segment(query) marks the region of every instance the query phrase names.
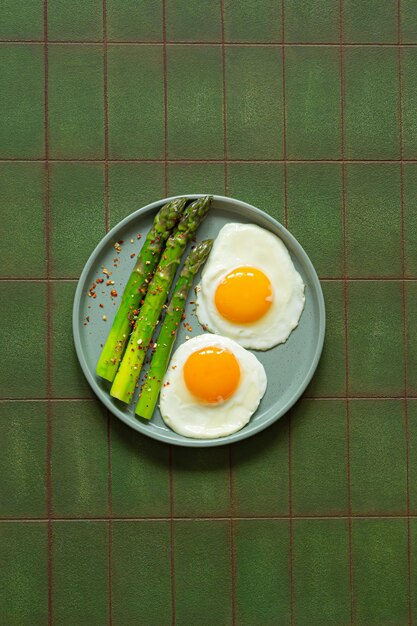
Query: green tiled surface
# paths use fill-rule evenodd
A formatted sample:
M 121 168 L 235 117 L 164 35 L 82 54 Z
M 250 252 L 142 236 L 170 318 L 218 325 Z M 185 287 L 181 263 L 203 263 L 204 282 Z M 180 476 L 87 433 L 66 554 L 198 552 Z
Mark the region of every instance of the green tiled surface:
M 364 624 L 407 624 L 409 612 L 408 607 L 408 594 L 407 583 L 408 577 L 407 554 L 407 521 L 403 519 L 368 519 L 364 520 L 352 520 L 352 548 L 354 605 L 353 612 L 355 623 Z M 393 564 L 393 554 L 395 559 L 395 568 Z
M 226 49 L 225 69 L 226 89 L 225 105 L 227 113 L 227 151 L 230 159 L 280 159 L 283 155 L 283 110 L 282 87 L 282 59 L 280 49 L 273 47 L 255 47 L 233 46 Z
M 239 520 L 235 525 L 236 581 L 236 621 L 243 626 L 275 626 L 289 623 L 291 612 L 290 608 L 289 535 L 289 524 L 287 520 Z M 252 601 L 256 596 L 256 602 Z
M 167 110 L 168 126 L 167 151 L 170 158 L 183 159 L 216 159 L 223 157 L 223 129 L 222 106 L 223 102 L 221 68 L 221 52 L 219 46 L 184 46 L 168 46 L 167 55 L 167 81 L 168 87 Z M 188 93 L 188 97 L 184 99 L 184 93 Z
M 347 520 L 296 520 L 293 524 L 293 568 L 294 590 L 294 615 L 296 624 L 305 624 L 311 626 L 325 626 L 344 625 L 350 623 L 349 571 L 348 565 L 349 553 L 349 534 Z
M 61 0 L 0 0 L 0 301 L 1 305 L 0 464 L 0 623 L 9 626 L 63 625 L 176 626 L 409 626 L 417 621 L 417 186 L 416 5 L 414 1 L 251 0 L 211 2 L 175 0 L 78 0 L 70 4 Z M 172 448 L 140 436 L 110 416 L 94 397 L 83 377 L 72 346 L 71 310 L 76 281 L 90 252 L 107 230 L 134 210 L 162 196 L 187 192 L 227 193 L 258 206 L 288 226 L 311 257 L 322 280 L 327 312 L 325 348 L 319 367 L 302 400 L 284 418 L 259 435 L 234 446 L 203 450 Z
M 2 564 L 0 571 L 0 618 L 2 623 L 12 626 L 33 626 L 33 624 L 45 624 L 48 620 L 48 582 L 46 574 L 47 570 L 47 523 L 7 522 L 0 525 L 0 560 Z
M 2 44 L 0 48 L 0 83 L 2 87 L 0 94 L 0 159 L 24 159 L 43 158 L 45 151 L 44 106 L 44 52 L 41 46 L 29 44 Z
M 100 624 L 107 623 L 109 612 L 109 605 L 107 597 L 109 574 L 108 549 L 109 537 L 108 524 L 104 522 L 85 521 L 76 523 L 59 521 L 54 524 L 52 540 L 53 549 L 52 556 L 53 567 L 52 572 L 52 583 L 54 591 L 53 600 L 53 606 L 54 618 L 57 624 L 76 624 L 82 626 L 88 626 L 95 623 Z
M 297 46 L 286 49 L 285 57 L 286 89 L 286 128 L 287 158 L 292 159 L 336 159 L 341 156 L 340 81 L 340 58 L 339 49 L 332 47 L 309 47 Z M 327 93 L 326 98 L 322 97 L 323 92 Z
M 71 41 L 98 40 L 102 39 L 103 33 L 102 4 L 102 0 L 75 0 L 69 4 L 63 0 L 48 0 L 48 35 L 50 40 Z
M 64 159 L 78 158 L 83 159 L 103 158 L 104 152 L 104 144 L 103 61 L 102 45 L 85 46 L 81 44 L 67 45 L 52 45 L 49 54 L 48 114 L 49 124 L 49 146 L 51 158 Z

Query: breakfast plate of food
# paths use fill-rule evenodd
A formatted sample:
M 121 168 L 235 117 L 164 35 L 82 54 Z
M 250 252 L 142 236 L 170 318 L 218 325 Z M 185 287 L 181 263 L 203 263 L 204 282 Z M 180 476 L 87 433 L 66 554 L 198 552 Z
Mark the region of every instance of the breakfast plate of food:
M 85 266 L 78 283 L 73 306 L 73 335 L 79 362 L 90 385 L 103 404 L 116 416 L 133 428 L 155 439 L 178 445 L 199 447 L 223 445 L 246 438 L 264 429 L 285 414 L 302 394 L 312 377 L 321 355 L 325 331 L 325 305 L 319 279 L 306 253 L 290 232 L 266 213 L 242 201 L 227 197 L 187 194 L 160 200 L 135 211 L 112 229 L 95 248 Z

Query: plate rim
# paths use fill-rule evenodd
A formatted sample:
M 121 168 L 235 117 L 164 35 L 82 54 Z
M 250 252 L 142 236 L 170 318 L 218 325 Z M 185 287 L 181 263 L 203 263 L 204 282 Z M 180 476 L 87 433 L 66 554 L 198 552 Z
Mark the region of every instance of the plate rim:
M 323 349 L 326 326 L 326 311 L 323 293 L 320 281 L 314 266 L 305 250 L 291 232 L 277 220 L 262 210 L 244 201 L 228 196 L 212 194 L 213 201 L 230 202 L 255 214 L 262 217 L 274 225 L 291 243 L 296 253 L 302 257 L 310 272 L 318 302 L 319 320 L 319 328 L 315 353 L 305 376 L 298 388 L 283 406 L 273 416 L 268 418 L 248 431 L 244 428 L 228 436 L 215 439 L 194 439 L 190 438 L 183 441 L 176 440 L 174 431 L 172 431 L 172 439 L 155 431 L 148 430 L 146 425 L 139 420 L 132 422 L 130 417 L 113 405 L 108 396 L 99 388 L 88 366 L 82 349 L 79 320 L 79 311 L 84 284 L 96 257 L 114 237 L 114 233 L 145 213 L 151 212 L 164 204 L 177 198 L 186 197 L 194 200 L 207 194 L 190 193 L 171 196 L 150 203 L 132 212 L 111 228 L 95 247 L 89 256 L 85 264 L 78 280 L 73 302 L 72 313 L 72 331 L 77 357 L 82 370 L 89 384 L 96 396 L 113 415 L 135 430 L 153 439 L 169 444 L 184 447 L 212 447 L 231 444 L 248 438 L 264 430 L 283 416 L 297 401 L 310 383 L 319 362 Z

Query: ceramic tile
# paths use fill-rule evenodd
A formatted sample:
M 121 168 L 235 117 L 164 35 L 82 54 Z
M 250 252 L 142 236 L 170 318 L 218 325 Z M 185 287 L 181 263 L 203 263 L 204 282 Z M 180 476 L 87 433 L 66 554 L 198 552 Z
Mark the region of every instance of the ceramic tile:
M 267 429 L 254 437 L 241 442 L 232 448 L 233 468 L 233 502 L 236 516 L 255 516 L 288 515 L 288 418 L 283 418 Z
M 155 41 L 162 41 L 163 37 L 162 18 L 162 0 L 106 0 L 107 6 L 107 23 L 108 37 L 110 41 L 127 41 L 131 42 L 140 41 L 150 42 Z
M 342 177 L 340 164 L 332 163 L 299 163 L 287 165 L 288 192 L 288 227 L 304 248 L 312 261 L 319 276 L 336 278 L 342 276 L 343 272 L 342 194 Z
M 54 515 L 58 517 L 102 517 L 108 515 L 108 459 L 107 436 L 107 417 L 105 409 L 97 401 L 83 402 L 54 402 L 52 417 L 52 445 L 51 462 L 52 484 L 52 510 Z
M 345 157 L 349 159 L 398 159 L 400 151 L 399 140 L 398 95 L 399 84 L 397 72 L 398 68 L 397 49 L 379 46 L 373 47 L 348 47 L 344 53 L 345 92 L 344 103 Z
M 16 523 L 10 522 L 0 524 L 0 558 L 2 565 L 0 569 L 0 616 L 2 623 L 8 626 L 32 626 L 36 624 L 45 624 L 48 620 L 48 586 L 46 573 L 47 569 L 47 525 L 43 523 Z
M 360 0 L 344 0 L 343 11 L 343 33 L 345 42 L 362 43 L 396 43 L 398 37 L 397 32 L 398 28 L 397 24 L 398 6 L 396 0 L 385 0 L 383 3 L 378 0 L 367 0 L 365 3 Z
M 105 226 L 104 169 L 101 164 L 83 163 L 55 163 L 50 166 L 50 188 L 51 244 L 52 248 L 51 271 L 53 277 L 60 277 L 74 278 L 78 277 L 94 247 L 105 234 Z M 83 226 L 80 228 L 81 220 Z
M 1 402 L 0 407 L 0 436 L 2 443 L 2 453 L 0 457 L 0 472 L 2 476 L 2 486 L 0 500 L 0 517 L 43 517 L 46 513 L 46 438 L 47 426 L 46 403 L 42 402 Z
M 70 3 L 65 2 L 65 0 L 48 0 L 48 37 L 50 40 L 73 41 L 80 41 L 103 40 L 103 4 L 102 0 L 76 0 Z
M 303 43 L 337 43 L 340 39 L 340 9 L 338 4 L 332 0 L 311 0 L 309 3 L 302 0 L 285 0 L 285 41 L 290 43 L 294 42 Z
M 0 158 L 13 159 L 29 159 L 40 158 L 44 157 L 45 147 L 44 107 L 44 51 L 42 46 L 26 44 L 2 44 L 0 48 L 0 83 L 2 87 L 0 94 Z
M 112 505 L 113 515 L 117 517 L 148 517 L 169 516 L 170 512 L 169 457 L 169 446 L 133 432 L 130 428 L 115 418 L 111 424 L 111 467 L 112 489 Z
M 227 626 L 232 625 L 231 603 L 230 524 L 226 521 L 174 521 L 175 568 L 175 595 L 176 619 L 179 624 L 191 624 L 209 626 L 216 626 L 220 624 Z M 216 598 L 215 604 L 212 598 Z
M 352 513 L 361 515 L 378 514 L 406 514 L 406 438 L 403 400 L 359 400 L 350 402 L 350 464 Z
M 109 531 L 107 522 L 99 522 L 86 521 L 82 522 L 54 522 L 52 534 L 52 579 L 53 599 L 52 610 L 55 624 L 77 624 L 77 626 L 88 626 L 107 623 L 109 612 L 109 576 L 108 567 L 109 563 L 108 550 Z
M 0 383 L 0 397 L 7 398 L 45 398 L 47 393 L 46 370 L 46 287 L 45 283 L 7 281 L 9 282 L 0 282 L 0 301 L 2 305 L 2 322 L 0 326 L 0 343 L 2 347 L 2 355 Z M 28 307 L 29 302 L 31 307 L 30 322 L 22 330 L 22 322 Z
M 221 51 L 220 46 L 177 46 L 167 46 L 167 88 L 168 110 L 168 153 L 170 158 L 181 159 L 216 159 L 223 158 L 224 151 L 223 136 L 223 104 Z
M 345 400 L 301 400 L 291 412 L 291 442 L 292 510 L 294 515 L 326 515 L 347 514 L 348 510 L 346 409 Z
M 290 623 L 289 529 L 288 520 L 239 520 L 234 523 L 234 536 L 236 567 L 236 622 L 242 626 L 284 626 Z
M 354 277 L 397 277 L 401 275 L 401 210 L 400 187 L 400 167 L 396 164 L 349 164 L 346 168 L 346 217 L 347 239 L 347 275 Z
M 159 163 L 111 163 L 109 167 L 109 203 L 110 225 L 113 226 L 133 212 L 145 205 L 164 197 L 164 165 Z
M 172 622 L 171 612 L 170 533 L 169 522 L 159 521 L 119 521 L 112 524 L 112 593 L 113 625 L 118 626 L 138 625 L 149 626 L 169 626 Z
M 396 281 L 362 281 L 350 283 L 348 289 L 348 339 L 349 361 L 349 391 L 351 395 L 366 396 L 401 396 L 404 390 L 404 346 L 402 324 L 402 305 L 401 284 Z
M 209 41 L 221 41 L 221 22 L 220 3 L 215 4 L 204 2 L 190 2 L 187 0 L 167 0 L 166 5 L 167 35 L 168 41 L 196 41 L 200 42 Z
M 277 42 L 282 40 L 282 32 L 281 9 L 280 4 L 272 0 L 262 0 L 261 6 L 258 0 L 242 0 L 239 2 L 224 2 L 224 19 L 225 41 L 230 42 Z
M 353 591 L 355 600 L 354 605 L 354 623 L 366 624 L 386 622 L 405 626 L 408 622 L 408 596 L 407 539 L 407 521 L 403 519 L 353 520 L 352 527 Z
M 340 57 L 339 50 L 334 47 L 318 47 L 288 46 L 285 51 L 286 129 L 287 159 L 336 159 L 341 157 L 341 113 L 340 108 L 341 89 L 340 80 Z M 325 90 L 326 97 L 322 98 Z
M 227 122 L 227 146 L 229 159 L 282 159 L 283 141 L 282 82 L 282 66 L 281 49 L 272 47 L 253 47 L 233 46 L 226 49 L 226 100 Z M 262 79 L 259 74 L 259 67 L 262 67 Z
M 266 212 L 281 223 L 284 223 L 284 169 L 282 164 L 278 163 L 228 163 L 228 195 L 247 202 Z
M 346 625 L 350 623 L 349 570 L 348 524 L 346 520 L 296 520 L 293 524 L 293 560 L 294 592 L 294 615 L 296 625 L 323 626 Z
M 4 40 L 15 40 L 42 39 L 44 34 L 44 4 L 43 0 L 22 0 L 17 3 L 13 0 L 3 0 L 0 6 L 0 37 Z
M 57 159 L 99 159 L 104 157 L 104 85 L 103 52 L 101 45 L 63 44 L 50 46 L 48 50 L 48 123 L 49 149 L 50 157 Z
M 45 231 L 44 191 L 45 167 L 40 163 L 21 163 L 1 162 L 0 167 L 0 177 L 2 181 L 0 192 L 2 237 L 4 242 L 0 251 L 0 269 L 2 277 L 44 277 L 46 272 Z M 16 229 L 16 216 L 19 216 L 19 229 Z
M 109 154 L 112 159 L 157 159 L 164 157 L 164 114 L 163 59 L 161 46 L 153 46 L 111 45 L 108 50 L 108 106 L 109 128 Z

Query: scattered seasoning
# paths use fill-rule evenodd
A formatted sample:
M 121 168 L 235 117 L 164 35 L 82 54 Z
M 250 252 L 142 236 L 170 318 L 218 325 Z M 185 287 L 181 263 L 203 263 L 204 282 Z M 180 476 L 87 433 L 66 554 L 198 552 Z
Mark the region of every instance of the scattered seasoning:
M 107 321 L 107 319 L 106 315 L 103 315 L 102 317 L 103 321 Z
M 203 323 L 202 328 L 205 332 L 207 330 L 207 326 L 204 324 Z
M 99 305 L 100 308 L 103 308 L 103 304 L 101 302 Z
M 116 297 L 118 296 L 117 291 L 113 289 L 114 290 L 111 290 L 110 294 L 112 297 Z
M 186 316 L 184 312 L 181 317 L 181 320 L 185 320 L 186 318 Z
M 135 257 L 135 253 L 133 253 L 130 255 L 130 259 L 131 258 Z
M 120 246 L 121 245 L 124 243 L 124 239 L 123 241 L 122 239 L 117 242 Z
M 140 240 L 142 236 L 141 234 L 138 234 L 137 237 L 138 240 Z
M 109 273 L 107 269 L 105 268 L 102 269 L 103 275 L 104 273 L 107 277 L 109 274 Z
M 109 280 L 106 281 L 106 286 L 113 285 L 115 284 L 115 281 L 109 279 Z
M 133 238 L 132 240 L 131 238 L 130 243 L 133 244 L 134 242 Z
M 116 251 L 120 253 L 121 251 L 121 247 L 119 243 L 117 241 L 114 245 L 114 247 L 116 250 Z
M 96 281 L 99 285 L 100 284 L 104 282 L 104 279 L 102 278 L 97 278 Z
M 184 338 L 187 340 L 191 339 L 190 338 L 188 335 Z

